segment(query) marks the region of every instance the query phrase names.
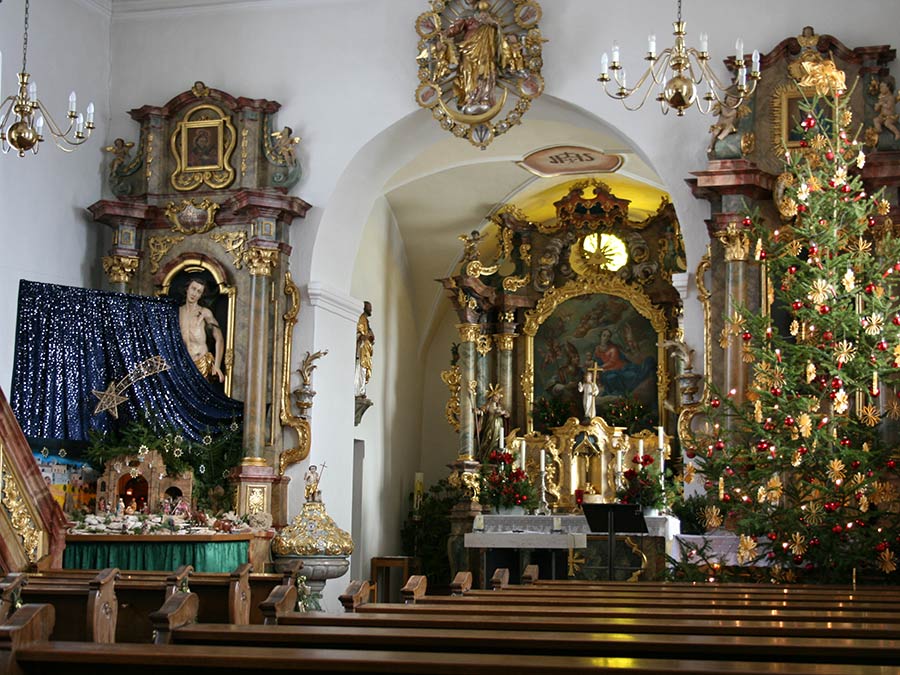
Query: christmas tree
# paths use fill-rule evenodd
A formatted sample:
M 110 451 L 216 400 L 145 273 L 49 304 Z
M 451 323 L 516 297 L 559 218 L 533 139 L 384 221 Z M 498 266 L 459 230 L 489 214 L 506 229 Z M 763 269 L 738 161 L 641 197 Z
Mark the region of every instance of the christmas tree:
M 894 385 L 900 379 L 900 245 L 886 216 L 891 206 L 879 195 L 867 195 L 859 175 L 866 156 L 851 130 L 852 118 L 843 73 L 830 60 L 812 67 L 800 87 L 815 87 L 816 94 L 802 102 L 801 146 L 785 154 L 786 171 L 790 176 L 782 204 L 794 216 L 777 230 L 754 213 L 744 216 L 742 225 L 756 239 L 756 259 L 765 266 L 775 294 L 771 312 L 741 307 L 727 319 L 722 339 L 740 347 L 752 381 L 744 397 L 711 394 L 706 411 L 710 425 L 689 454 L 697 453 L 698 469 L 705 478 L 709 502 L 703 515 L 708 528 L 720 527 L 727 518 L 739 537 L 738 563 L 780 581 L 850 583 L 856 574 L 895 583 L 899 548 L 896 445 L 887 418 L 900 419 L 900 400 Z

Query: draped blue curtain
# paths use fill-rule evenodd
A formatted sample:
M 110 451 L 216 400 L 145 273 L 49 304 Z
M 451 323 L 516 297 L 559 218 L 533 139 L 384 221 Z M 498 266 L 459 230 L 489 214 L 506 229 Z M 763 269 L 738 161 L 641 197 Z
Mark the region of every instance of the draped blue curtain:
M 89 431 L 106 432 L 144 415 L 159 427 L 178 429 L 195 442 L 242 417 L 243 404 L 217 391 L 196 369 L 181 338 L 177 305 L 173 300 L 24 281 L 20 281 L 11 406 L 26 436 L 74 441 L 87 441 Z M 93 414 L 98 401 L 92 390 L 105 391 L 111 381 L 118 381 L 142 361 L 160 355 L 171 368 L 141 380 L 123 392 L 128 400 L 118 406 L 118 421 L 107 411 Z

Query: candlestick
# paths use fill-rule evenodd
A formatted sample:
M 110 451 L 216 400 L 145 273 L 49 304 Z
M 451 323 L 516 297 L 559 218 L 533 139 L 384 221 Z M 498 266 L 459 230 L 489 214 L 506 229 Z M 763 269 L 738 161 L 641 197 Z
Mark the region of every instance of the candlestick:
M 519 441 L 520 453 L 520 467 L 523 472 L 526 471 L 526 457 L 527 447 L 523 441 Z
M 545 470 L 545 452 L 542 448 L 540 454 L 540 471 L 543 473 Z

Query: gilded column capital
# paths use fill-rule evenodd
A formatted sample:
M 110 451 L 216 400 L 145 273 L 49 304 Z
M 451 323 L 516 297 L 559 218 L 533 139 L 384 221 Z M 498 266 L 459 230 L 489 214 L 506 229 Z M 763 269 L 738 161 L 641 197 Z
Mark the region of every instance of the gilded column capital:
M 252 246 L 247 249 L 246 256 L 246 262 L 251 276 L 262 276 L 271 277 L 274 269 L 278 263 L 278 248 Z
M 515 341 L 517 334 L 495 334 L 493 337 L 499 351 L 513 351 Z
M 725 229 L 715 232 L 716 237 L 725 248 L 725 261 L 745 261 L 749 258 L 750 244 L 750 236 L 735 222 L 733 221 L 728 223 Z
M 128 284 L 139 267 L 139 257 L 135 256 L 111 255 L 103 257 L 102 261 L 104 272 L 112 284 Z
M 478 339 L 481 333 L 481 328 L 479 324 L 463 323 L 456 326 L 459 332 L 460 338 L 462 342 L 477 342 Z
M 476 351 L 483 356 L 487 354 L 491 351 L 492 347 L 492 342 L 490 336 L 486 335 L 478 335 L 476 342 Z

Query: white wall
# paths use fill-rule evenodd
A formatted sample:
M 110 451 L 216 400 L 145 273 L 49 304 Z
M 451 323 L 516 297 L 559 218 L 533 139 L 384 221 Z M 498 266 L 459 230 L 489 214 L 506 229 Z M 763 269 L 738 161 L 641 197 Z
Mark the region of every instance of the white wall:
M 416 353 L 419 337 L 413 314 L 413 295 L 404 245 L 387 201 L 382 197 L 375 204 L 364 230 L 352 277 L 351 292 L 353 296 L 370 302 L 373 309 L 370 324 L 375 336 L 372 377 L 367 388 L 367 395 L 373 403 L 353 432 L 353 437 L 366 443 L 363 481 L 362 542 L 356 542 L 367 575 L 369 559 L 374 556 L 400 554 L 399 529 L 409 510 L 408 494 L 413 490 L 413 474 L 419 470 L 420 424 L 422 417 L 422 367 Z
M 109 115 L 109 15 L 98 4 L 84 0 L 44 0 L 30 4 L 28 70 L 38 87 L 38 96 L 60 125 L 65 121 L 69 91 L 76 90 L 81 111 L 93 99 L 97 128 L 90 141 L 70 155 L 59 151 L 46 134 L 38 154 L 20 158 L 13 153 L 0 157 L 0 319 L 0 384 L 9 398 L 13 359 L 18 285 L 20 278 L 77 286 L 95 286 L 102 275 L 98 254 L 101 237 L 105 234 L 83 209 L 99 198 L 103 149 Z M 2 54 L 2 98 L 16 91 L 17 73 L 21 70 L 24 0 L 6 0 L 0 4 L 0 50 Z

